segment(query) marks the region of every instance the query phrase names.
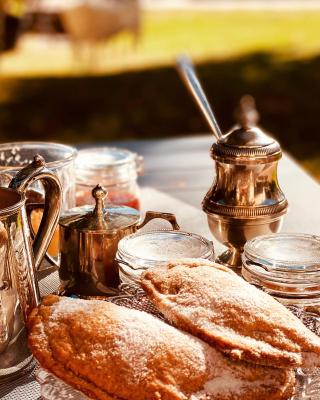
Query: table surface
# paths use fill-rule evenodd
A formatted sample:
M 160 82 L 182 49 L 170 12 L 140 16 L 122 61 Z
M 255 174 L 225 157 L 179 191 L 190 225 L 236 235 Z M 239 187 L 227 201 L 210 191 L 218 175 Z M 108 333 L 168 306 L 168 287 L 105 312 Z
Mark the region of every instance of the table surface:
M 199 136 L 190 138 L 143 141 L 110 142 L 106 144 L 130 149 L 144 156 L 145 164 L 145 174 L 139 178 L 140 185 L 144 188 L 142 192 L 142 200 L 143 210 L 150 209 L 161 211 L 175 212 L 178 220 L 184 230 L 189 230 L 204 235 L 211 239 L 205 216 L 201 209 L 201 201 L 212 182 L 214 175 L 214 166 L 209 154 L 209 150 L 213 140 L 211 136 Z M 290 211 L 285 219 L 283 231 L 302 232 L 320 234 L 320 185 L 298 166 L 286 153 L 280 162 L 278 171 L 280 185 L 290 203 Z M 34 400 L 39 399 L 40 391 L 39 386 L 34 380 L 34 374 L 19 378 L 13 385 L 0 385 L 0 398 L 4 400 Z M 41 282 L 42 293 L 49 293 L 53 286 L 59 284 L 48 277 Z M 223 249 L 218 243 L 214 241 L 216 253 L 220 253 Z

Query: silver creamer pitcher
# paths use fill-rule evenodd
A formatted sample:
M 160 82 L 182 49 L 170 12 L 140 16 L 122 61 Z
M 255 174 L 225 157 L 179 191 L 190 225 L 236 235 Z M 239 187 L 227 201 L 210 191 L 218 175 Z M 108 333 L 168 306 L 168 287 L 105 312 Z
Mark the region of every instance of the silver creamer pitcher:
M 21 170 L 11 182 L 9 188 L 0 188 L 0 383 L 14 377 L 27 368 L 33 358 L 28 350 L 26 340 L 25 322 L 32 309 L 38 304 L 40 299 L 38 285 L 36 277 L 36 272 L 46 251 L 58 222 L 61 205 L 61 187 L 57 176 L 46 169 L 44 159 L 40 156 L 36 156 L 31 164 Z M 25 193 L 29 186 L 37 180 L 41 180 L 45 191 L 45 200 L 44 213 L 39 230 L 33 243 L 31 241 L 26 205 Z

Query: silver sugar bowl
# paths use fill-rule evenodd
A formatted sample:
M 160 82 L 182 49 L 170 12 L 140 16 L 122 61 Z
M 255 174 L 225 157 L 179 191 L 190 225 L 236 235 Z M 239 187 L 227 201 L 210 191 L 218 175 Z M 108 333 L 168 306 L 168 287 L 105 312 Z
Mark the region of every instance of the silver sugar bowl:
M 242 267 L 241 256 L 245 242 L 257 236 L 278 232 L 281 228 L 283 216 L 287 212 L 288 203 L 278 184 L 277 175 L 277 164 L 282 155 L 279 143 L 256 126 L 258 114 L 254 106 L 254 101 L 252 97 L 245 96 L 240 102 L 239 124 L 228 133 L 223 135 L 212 145 L 211 156 L 215 162 L 216 174 L 215 181 L 204 198 L 202 205 L 204 211 L 207 215 L 209 227 L 212 233 L 217 240 L 228 247 L 228 250 L 219 256 L 216 261 L 231 267 Z

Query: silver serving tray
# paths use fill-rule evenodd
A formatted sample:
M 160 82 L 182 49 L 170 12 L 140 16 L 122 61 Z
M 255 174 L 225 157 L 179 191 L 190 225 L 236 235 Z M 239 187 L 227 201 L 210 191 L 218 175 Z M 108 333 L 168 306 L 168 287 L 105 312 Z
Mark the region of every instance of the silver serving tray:
M 87 396 L 72 387 L 42 368 L 38 368 L 36 372 L 36 378 L 41 387 L 41 398 L 44 400 L 90 400 Z M 121 293 L 119 296 L 106 298 L 99 298 L 113 303 L 142 311 L 148 312 L 163 320 L 165 320 L 148 299 L 143 291 L 139 288 L 127 285 L 121 285 Z M 299 368 L 295 370 L 297 384 L 295 395 L 289 400 L 320 400 L 320 368 L 311 370 Z M 297 307 L 288 307 L 294 314 L 302 320 L 307 327 L 320 336 L 320 316 L 313 310 L 307 311 Z

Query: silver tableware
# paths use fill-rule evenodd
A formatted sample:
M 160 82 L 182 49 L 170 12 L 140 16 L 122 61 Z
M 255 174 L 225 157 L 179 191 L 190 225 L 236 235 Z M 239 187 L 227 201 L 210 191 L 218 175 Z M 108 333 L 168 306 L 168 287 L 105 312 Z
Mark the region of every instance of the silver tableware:
M 20 171 L 11 182 L 8 188 L 0 188 L 0 381 L 11 379 L 25 369 L 32 359 L 32 357 L 27 348 L 26 340 L 25 323 L 30 312 L 39 302 L 39 291 L 36 277 L 36 273 L 43 258 L 57 225 L 61 206 L 61 186 L 56 175 L 48 170 L 42 157 L 36 156 L 31 164 Z M 28 218 L 25 206 L 26 198 L 26 193 L 30 185 L 40 179 L 45 190 L 45 202 L 43 218 L 38 232 L 32 246 L 28 222 Z
M 92 195 L 95 201 L 95 206 L 85 206 L 73 208 L 62 215 L 59 222 L 60 230 L 60 246 L 61 260 L 59 270 L 59 275 L 62 286 L 61 290 L 68 294 L 77 294 L 90 296 L 95 295 L 105 295 L 109 296 L 118 293 L 119 279 L 119 270 L 115 258 L 119 242 L 123 237 L 135 232 L 153 219 L 160 218 L 167 220 L 174 229 L 180 229 L 173 214 L 149 211 L 146 214 L 144 221 L 140 224 L 140 213 L 134 208 L 103 203 L 107 193 L 99 184 L 92 191 Z
M 281 228 L 283 217 L 287 210 L 288 204 L 286 199 L 278 184 L 277 173 L 277 166 L 282 154 L 279 144 L 260 129 L 253 125 L 249 117 L 255 114 L 247 110 L 246 100 L 242 104 L 242 112 L 239 119 L 241 124 L 211 146 L 211 157 L 215 160 L 216 174 L 215 181 L 204 198 L 202 205 L 204 211 L 207 215 L 209 227 L 214 236 L 229 249 L 218 257 L 217 261 L 232 267 L 242 267 L 241 254 L 246 241 L 257 236 L 278 232 Z
M 238 116 L 238 125 L 228 133 L 222 135 L 209 104 L 205 98 L 190 61 L 179 60 L 178 67 L 188 88 L 196 99 L 216 138 L 211 149 L 211 156 L 215 162 L 216 178 L 204 199 L 202 205 L 204 211 L 207 215 L 209 227 L 215 238 L 229 248 L 228 250 L 218 257 L 217 261 L 231 267 L 242 267 L 241 254 L 246 241 L 257 236 L 278 232 L 281 228 L 283 216 L 287 212 L 288 203 L 278 184 L 277 173 L 278 162 L 282 155 L 279 143 L 256 126 L 258 117 L 253 98 L 249 96 L 244 96 L 241 101 Z
M 188 57 L 184 56 L 180 56 L 177 60 L 177 67 L 181 77 L 187 87 L 194 98 L 216 138 L 218 140 L 223 136 L 220 128 L 217 122 L 211 107 L 204 92 L 200 82 L 196 74 L 195 70 L 191 61 Z

